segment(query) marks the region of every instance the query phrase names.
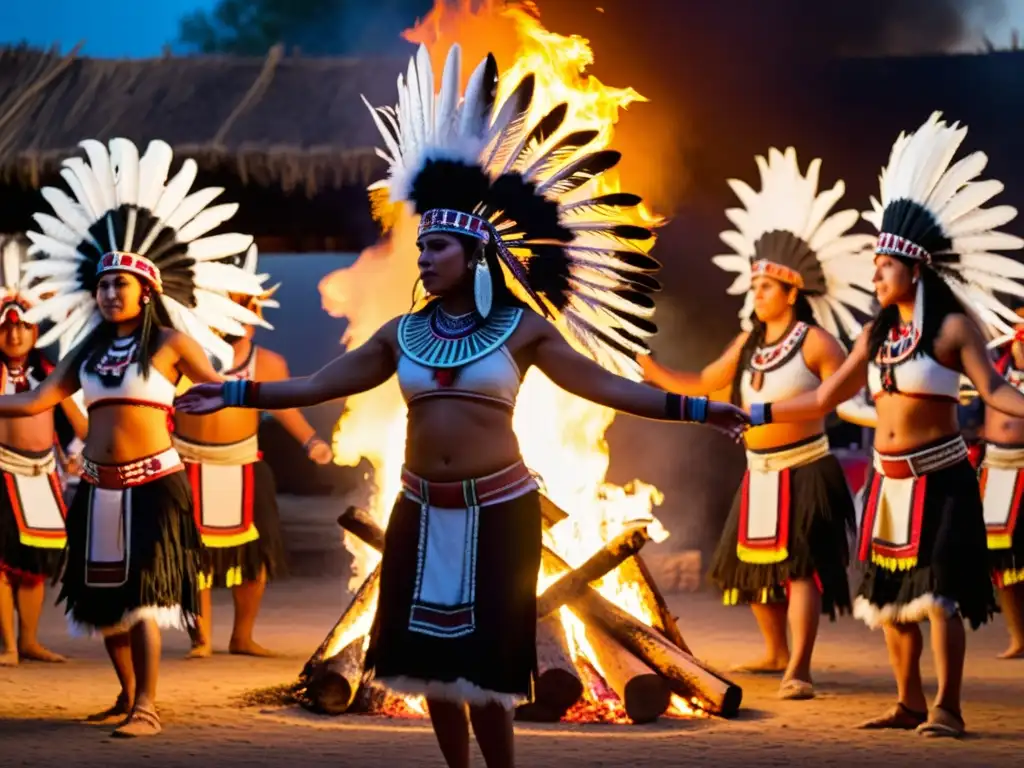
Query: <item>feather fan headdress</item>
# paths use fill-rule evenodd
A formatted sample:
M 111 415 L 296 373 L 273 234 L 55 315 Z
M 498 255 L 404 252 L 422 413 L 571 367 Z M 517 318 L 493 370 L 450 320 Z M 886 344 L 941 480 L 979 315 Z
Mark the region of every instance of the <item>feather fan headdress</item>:
M 23 273 L 24 264 L 27 260 L 28 242 L 23 236 L 14 236 L 0 235 L 0 284 L 3 292 L 0 298 L 0 325 L 9 322 L 25 322 L 25 316 L 39 299 L 37 292 L 30 290 L 29 283 Z
M 227 292 L 257 295 L 264 291 L 257 278 L 224 260 L 246 251 L 253 241 L 252 236 L 235 233 L 208 234 L 236 214 L 237 204 L 209 205 L 224 189 L 208 188 L 191 191 L 198 169 L 195 161 L 186 158 L 177 174 L 167 180 L 174 152 L 164 141 L 151 141 L 142 157 L 132 141 L 115 137 L 107 147 L 96 139 L 80 142 L 87 158 L 74 157 L 64 160 L 61 174 L 73 196 L 54 186 L 40 190 L 54 213 L 38 213 L 33 217 L 42 231 L 26 233 L 33 244 L 29 254 L 41 256 L 26 266 L 26 279 L 43 278 L 36 291 L 51 295 L 29 311 L 30 323 L 48 317 L 55 325 L 40 339 L 39 347 L 58 341 L 61 358 L 102 322 L 94 296 L 98 280 L 105 271 L 130 272 L 148 284 L 176 328 L 196 340 L 223 365 L 233 361 L 230 346 L 214 332 L 244 335 L 244 324 L 263 324 L 257 315 L 225 297 Z
M 495 103 L 498 72 L 494 56 L 488 55 L 475 69 L 460 102 L 460 48 L 455 44 L 449 51 L 437 94 L 430 59 L 423 45 L 409 64 L 406 78 L 398 78 L 398 107 L 370 108 L 387 149 L 378 152 L 390 165 L 388 178 L 370 187 L 377 209 L 406 202 L 421 216 L 419 231 L 456 233 L 495 243 L 499 260 L 525 298 L 544 316 L 564 323 L 566 330 L 599 363 L 617 372 L 637 374 L 635 355 L 649 352 L 645 339 L 654 334 L 652 293 L 661 287 L 652 276 L 661 266 L 638 243 L 654 237 L 650 229 L 629 222 L 628 212 L 641 202 L 635 194 L 598 194 L 594 182 L 619 162 L 620 153 L 592 146 L 599 136 L 598 130 L 563 131 L 568 105 L 559 104 L 538 120 L 530 119 L 536 81 L 532 73 L 525 76 L 502 103 Z
M 967 128 L 941 120 L 941 113 L 935 112 L 914 134 L 901 133 L 892 148 L 889 162 L 880 175 L 880 199 L 871 197 L 872 209 L 862 215 L 880 231 L 874 253 L 898 256 L 934 268 L 969 311 L 974 313 L 989 336 L 1014 333 L 1012 325 L 1020 320 L 1013 311 L 995 297 L 996 292 L 1024 297 L 1024 263 L 994 252 L 1021 249 L 1024 240 L 996 230 L 1016 218 L 1017 209 L 1008 205 L 982 207 L 1005 188 L 998 180 L 977 180 L 989 161 L 985 153 L 977 151 L 952 164 L 955 155 L 967 133 Z M 922 300 L 915 305 L 915 325 L 920 326 L 923 311 Z
M 873 269 L 870 251 L 873 237 L 847 233 L 860 216 L 853 208 L 828 215 L 845 192 L 844 182 L 840 180 L 829 190 L 818 193 L 820 158 L 811 161 L 805 176 L 800 170 L 795 149 L 789 147 L 784 153 L 775 148 L 769 150 L 767 159 L 760 155 L 755 158 L 760 174 L 761 190 L 756 191 L 743 181 L 731 178 L 728 183 L 744 207 L 728 209 L 725 214 L 736 229 L 720 233 L 721 240 L 734 250 L 733 254 L 713 256 L 712 261 L 722 269 L 739 274 L 727 291 L 730 295 L 746 294 L 740 315 L 743 330 L 750 330 L 753 299 L 750 289 L 753 276 L 766 275 L 798 288 L 808 299 L 818 323 L 837 338 L 842 330 L 849 338 L 858 335 L 861 326 L 851 312 L 850 307 L 870 315 L 872 295 L 853 286 L 870 284 Z
M 254 295 L 242 294 L 232 291 L 227 294 L 230 298 L 246 307 L 262 319 L 264 308 L 280 308 L 280 303 L 272 297 L 280 287 L 280 282 L 270 287 L 264 287 L 261 293 Z M 247 274 L 255 278 L 261 286 L 265 286 L 270 277 L 268 273 L 258 273 L 258 249 L 254 243 L 245 254 L 241 267 Z M 263 321 L 262 326 L 272 330 L 272 325 Z

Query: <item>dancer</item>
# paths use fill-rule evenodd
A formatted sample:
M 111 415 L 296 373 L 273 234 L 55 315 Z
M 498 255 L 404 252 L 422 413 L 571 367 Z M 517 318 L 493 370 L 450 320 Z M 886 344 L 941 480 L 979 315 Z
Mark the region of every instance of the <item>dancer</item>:
M 740 317 L 744 330 L 720 357 L 699 373 L 674 372 L 647 357 L 639 358 L 647 380 L 670 391 L 692 396 L 732 387 L 732 402 L 746 406 L 757 400 L 782 398 L 816 389 L 845 360 L 845 351 L 835 337 L 842 331 L 851 336 L 860 330 L 846 304 L 867 313 L 872 296 L 849 285 L 870 273 L 870 236 L 846 234 L 859 217 L 854 209 L 827 215 L 844 193 L 843 181 L 818 195 L 820 160 L 814 159 L 803 176 L 792 147 L 783 153 L 773 148 L 766 158 L 756 157 L 761 179 L 760 193 L 738 179 L 728 182 L 746 207 L 727 212 L 737 228 L 720 236 L 736 253 L 713 257 L 718 267 L 740 273 L 729 292 L 746 294 Z M 725 604 L 749 603 L 766 644 L 765 658 L 734 668 L 739 672 L 784 673 L 778 696 L 784 699 L 813 699 L 811 662 L 820 613 L 849 612 L 851 607 L 846 571 L 855 512 L 842 468 L 830 451 L 821 415 L 796 423 L 761 426 L 746 432 L 747 469 L 710 568 L 710 578 L 723 590 Z M 787 638 L 787 621 L 794 640 L 791 655 Z
M 980 481 L 992 576 L 1010 637 L 1009 647 L 998 656 L 1004 659 L 1024 658 L 1024 526 L 1019 523 L 1024 502 L 1024 420 L 989 407 L 985 407 Z M 1024 308 L 1016 310 L 1019 317 L 1014 336 L 998 346 L 1001 353 L 995 368 L 1017 391 L 1024 391 Z
M 177 401 L 181 412 L 208 413 L 224 407 L 279 408 L 307 406 L 375 388 L 396 373 L 409 409 L 403 489 L 388 524 L 381 571 L 379 604 L 367 656 L 367 671 L 393 691 L 425 694 L 438 743 L 450 767 L 468 767 L 470 721 L 489 768 L 513 766 L 513 707 L 529 699 L 536 672 L 536 590 L 541 551 L 541 521 L 537 484 L 521 459 L 511 416 L 524 372 L 535 365 L 556 384 L 593 402 L 651 419 L 707 422 L 737 439 L 746 425 L 736 407 L 668 394 L 610 372 L 573 349 L 552 321 L 561 321 L 579 344 L 607 366 L 639 376 L 632 355 L 646 351 L 653 303 L 644 292 L 658 285 L 650 275 L 659 265 L 643 251 L 653 233 L 636 225 L 638 197 L 626 193 L 587 197 L 620 155 L 591 147 L 599 131 L 580 131 L 558 138 L 567 105 L 559 105 L 540 121 L 529 120 L 534 75 L 525 76 L 505 102 L 496 105 L 497 66 L 490 54 L 475 70 L 459 107 L 459 47 L 451 47 L 439 92 L 435 99 L 429 55 L 422 46 L 410 66 L 408 87 L 400 81 L 398 124 L 390 109 L 373 112 L 390 153 L 390 179 L 376 186 L 379 204 L 409 204 L 419 216 L 419 272 L 430 301 L 415 311 L 386 323 L 369 341 L 308 377 L 268 383 L 244 381 L 197 386 Z
M 199 342 L 215 357 L 230 362 L 231 349 L 209 329 L 244 334 L 243 322 L 259 322 L 259 317 L 231 302 L 218 302 L 217 291 L 261 293 L 262 287 L 242 269 L 214 262 L 246 250 L 253 238 L 238 234 L 204 235 L 234 215 L 237 205 L 207 206 L 221 190 L 207 189 L 188 195 L 198 167 L 187 159 L 176 176 L 167 181 L 173 151 L 164 141 L 151 142 L 142 158 L 130 140 L 112 139 L 108 148 L 94 139 L 81 142 L 88 159 L 68 158 L 62 174 L 75 198 L 54 187 L 41 191 L 55 213 L 34 216 L 42 232 L 27 232 L 33 244 L 30 254 L 43 256 L 26 265 L 25 279 L 43 278 L 35 291 L 52 295 L 25 313 L 27 323 L 49 318 L 55 325 L 38 340 L 42 348 L 59 339 L 59 363 L 37 389 L 0 397 L 1 417 L 24 417 L 46 412 L 81 388 L 90 415 L 80 483 L 68 513 L 66 550 L 61 593 L 72 632 L 100 632 L 122 688 L 114 707 L 89 718 L 95 721 L 118 720 L 116 736 L 149 736 L 162 730 L 155 704 L 161 628 L 186 628 L 194 622 L 200 541 L 192 515 L 191 498 L 180 459 L 172 446 L 168 420 L 178 378 L 182 373 L 197 381 L 221 381 Z
M 0 418 L 0 621 L 0 666 L 18 664 L 20 659 L 60 663 L 66 659 L 42 646 L 36 633 L 43 606 L 45 582 L 55 574 L 66 539 L 63 491 L 57 464 L 63 457 L 55 448 L 54 410 L 49 409 L 30 417 Z M 22 276 L 22 267 L 28 243 L 24 238 L 0 236 L 0 283 L 5 291 L 0 299 L 0 378 L 3 395 L 37 388 L 52 367 L 36 347 L 39 327 L 26 322 L 25 315 L 38 299 Z M 69 398 L 60 403 L 77 435 L 83 438 L 87 430 L 85 417 Z
M 1016 217 L 1010 206 L 981 207 L 1002 189 L 1000 181 L 977 181 L 988 159 L 979 151 L 949 166 L 967 131 L 947 124 L 935 113 L 915 134 L 900 134 L 880 178 L 881 198 L 864 217 L 879 229 L 873 283 L 881 309 L 857 340 L 845 364 L 815 391 L 786 400 L 751 404 L 751 418 L 756 424 L 794 422 L 820 417 L 857 392 L 867 381 L 877 407 L 874 467 L 858 552 L 868 567 L 854 604 L 854 614 L 873 628 L 882 627 L 898 687 L 897 706 L 863 727 L 914 729 L 928 736 L 961 736 L 964 732 L 961 691 L 965 644 L 964 618 L 976 629 L 990 618 L 996 605 L 988 571 L 984 520 L 977 480 L 955 418 L 962 372 L 970 379 L 987 405 L 1018 418 L 1024 418 L 1024 397 L 996 372 L 988 355 L 982 329 L 989 325 L 1007 331 L 1013 314 L 987 291 L 1021 287 L 1006 276 L 1020 274 L 1020 264 L 992 251 L 1021 248 L 1024 241 L 996 230 Z M 923 642 L 919 622 L 929 619 L 939 687 L 930 711 L 924 694 L 919 665 Z
M 176 416 L 174 444 L 183 460 L 192 490 L 194 508 L 203 544 L 203 571 L 200 587 L 200 610 L 189 658 L 209 657 L 212 652 L 211 587 L 231 588 L 234 605 L 234 623 L 229 645 L 229 653 L 271 657 L 273 653 L 254 641 L 253 630 L 267 581 L 283 574 L 287 566 L 279 520 L 274 479 L 270 467 L 260 459 L 258 440 L 260 412 L 251 410 L 232 410 L 200 417 L 183 413 Z M 244 335 L 225 337 L 233 351 L 232 368 L 223 375 L 231 379 L 267 381 L 289 378 L 287 363 L 280 355 L 253 344 L 254 327 L 247 324 Z M 297 409 L 270 412 L 303 447 L 312 461 L 327 465 L 334 458 L 331 450 Z M 272 297 L 278 286 L 273 286 L 258 296 L 231 294 L 227 296 L 263 319 L 263 308 L 280 306 Z M 257 250 L 251 246 L 242 267 L 263 284 L 269 276 L 256 274 Z M 193 382 L 182 376 L 177 391 L 185 392 Z

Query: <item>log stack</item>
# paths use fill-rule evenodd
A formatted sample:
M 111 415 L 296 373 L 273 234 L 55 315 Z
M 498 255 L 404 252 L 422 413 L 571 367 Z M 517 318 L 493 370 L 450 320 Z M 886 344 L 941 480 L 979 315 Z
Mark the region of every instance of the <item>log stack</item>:
M 668 711 L 673 693 L 691 706 L 717 716 L 732 717 L 737 713 L 743 696 L 740 688 L 693 656 L 639 552 L 650 536 L 644 525 L 626 530 L 575 569 L 546 545 L 541 556 L 545 572 L 555 579 L 538 595 L 538 673 L 534 701 L 517 709 L 517 719 L 556 722 L 586 697 L 595 673 L 601 678 L 600 688 L 613 691 L 632 723 L 651 722 Z M 307 663 L 300 676 L 299 699 L 307 709 L 333 715 L 364 708 L 358 702 L 373 700 L 361 675 L 369 617 L 375 613 L 379 582 L 379 568 L 369 575 L 331 632 Z M 653 625 L 644 623 L 600 594 L 593 586 L 614 570 L 637 587 Z M 383 551 L 385 533 L 366 511 L 351 506 L 337 519 L 340 526 L 378 551 Z M 560 615 L 563 605 L 585 625 L 588 658 L 573 658 Z M 567 515 L 547 498 L 542 505 L 546 525 L 551 526 Z

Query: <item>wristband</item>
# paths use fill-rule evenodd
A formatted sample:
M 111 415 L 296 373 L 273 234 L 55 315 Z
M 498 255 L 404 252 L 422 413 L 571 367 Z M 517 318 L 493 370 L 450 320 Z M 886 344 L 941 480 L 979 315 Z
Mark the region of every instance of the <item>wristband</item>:
M 669 421 L 679 421 L 684 420 L 683 411 L 684 413 L 684 402 L 687 398 L 675 393 L 666 393 L 665 414 L 665 419 Z
M 250 408 L 254 407 L 258 392 L 259 384 L 248 380 L 231 380 L 222 384 L 221 395 L 226 407 Z
M 303 444 L 303 449 L 308 453 L 312 446 L 318 443 L 324 443 L 326 446 L 326 442 L 319 437 L 318 435 L 314 434 L 308 439 Z
M 772 423 L 772 414 L 771 409 L 772 405 L 769 401 L 768 403 L 755 403 L 750 406 L 750 421 L 753 426 L 760 426 Z
M 699 423 L 706 423 L 709 400 L 707 397 L 686 397 L 684 405 L 684 420 Z

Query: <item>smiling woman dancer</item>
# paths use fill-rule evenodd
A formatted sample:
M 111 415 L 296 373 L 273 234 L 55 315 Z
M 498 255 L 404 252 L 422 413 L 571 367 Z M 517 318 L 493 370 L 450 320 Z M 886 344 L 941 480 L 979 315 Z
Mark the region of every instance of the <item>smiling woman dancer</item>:
M 529 74 L 502 105 L 494 105 L 498 71 L 491 55 L 477 67 L 458 108 L 459 48 L 448 54 L 440 94 L 435 98 L 429 56 L 423 47 L 410 65 L 408 89 L 400 82 L 398 123 L 390 109 L 373 112 L 391 155 L 391 176 L 383 185 L 391 204 L 408 203 L 420 217 L 418 271 L 430 300 L 424 308 L 386 323 L 368 342 L 309 377 L 278 382 L 199 385 L 178 400 L 179 410 L 204 414 L 228 406 L 275 409 L 307 406 L 375 388 L 396 373 L 409 408 L 403 489 L 388 523 L 381 572 L 379 605 L 367 657 L 367 670 L 392 691 L 426 694 L 436 738 L 450 767 L 469 766 L 469 721 L 489 767 L 513 766 L 513 708 L 530 697 L 536 670 L 536 590 L 541 551 L 541 519 L 536 481 L 522 461 L 511 418 L 523 373 L 535 365 L 556 384 L 590 401 L 650 419 L 708 422 L 736 439 L 746 426 L 739 408 L 669 394 L 616 375 L 574 350 L 552 322 L 559 319 L 596 358 L 638 375 L 632 355 L 648 350 L 641 338 L 654 332 L 648 290 L 657 284 L 648 274 L 659 266 L 634 243 L 652 236 L 649 230 L 624 223 L 640 198 L 624 194 L 587 198 L 585 184 L 616 164 L 618 153 L 586 150 L 599 133 L 585 130 L 557 137 L 567 109 L 562 104 L 535 124 L 528 119 L 535 78 Z
M 721 233 L 722 240 L 736 252 L 712 259 L 721 268 L 740 273 L 728 292 L 746 294 L 740 317 L 744 330 L 719 358 L 698 374 L 670 370 L 647 357 L 640 359 L 646 378 L 657 386 L 687 395 L 706 394 L 732 386 L 732 402 L 747 405 L 756 400 L 781 398 L 812 390 L 840 367 L 846 355 L 836 337 L 841 329 L 852 336 L 860 329 L 846 305 L 868 312 L 872 296 L 849 285 L 870 275 L 870 236 L 845 234 L 859 217 L 854 209 L 827 215 L 844 193 L 843 181 L 818 195 L 819 159 L 811 162 L 805 177 L 801 172 L 793 148 L 755 158 L 761 175 L 761 192 L 736 179 L 728 182 L 745 206 L 726 213 L 738 229 Z M 848 541 L 856 520 L 852 500 L 840 464 L 830 453 L 821 415 L 798 423 L 760 426 L 745 434 L 748 467 L 711 566 L 709 577 L 723 589 L 725 604 L 749 603 L 766 642 L 766 658 L 735 668 L 747 672 L 784 672 L 778 696 L 785 699 L 813 699 L 811 661 L 820 613 L 849 612 L 851 606 L 846 570 L 849 560 Z M 795 646 L 790 656 L 787 638 L 787 615 Z
M 207 206 L 222 190 L 206 189 L 188 194 L 198 168 L 190 159 L 167 181 L 173 151 L 165 142 L 153 141 L 141 159 L 135 145 L 124 139 L 112 139 L 109 148 L 92 139 L 81 143 L 89 159 L 67 159 L 62 174 L 75 199 L 56 187 L 41 191 L 57 216 L 41 213 L 34 216 L 42 232 L 27 232 L 37 259 L 26 268 L 26 278 L 43 278 L 36 292 L 53 295 L 27 312 L 27 321 L 52 320 L 55 325 L 38 341 L 42 347 L 60 339 L 59 364 L 37 389 L 0 397 L 0 417 L 29 416 L 53 407 L 81 389 L 90 415 L 80 484 L 68 513 L 66 557 L 61 594 L 72 631 L 100 632 L 122 688 L 115 706 L 90 720 L 120 720 L 115 736 L 147 736 L 162 730 L 155 706 L 161 628 L 185 628 L 194 624 L 199 558 L 199 540 L 182 463 L 172 447 L 168 416 L 180 374 L 199 381 L 221 381 L 198 341 L 221 360 L 230 360 L 231 348 L 211 332 L 244 333 L 242 322 L 259 321 L 252 313 L 216 295 L 217 291 L 260 293 L 259 282 L 236 267 L 212 262 L 246 250 L 253 238 L 238 234 L 204 235 L 234 215 L 237 205 Z
M 982 328 L 989 324 L 1008 332 L 1014 315 L 986 290 L 1021 289 L 1005 276 L 1019 273 L 1019 264 L 992 251 L 1020 248 L 1024 240 L 995 231 L 1016 217 L 1010 206 L 980 207 L 1003 189 L 1000 181 L 976 181 L 988 158 L 979 151 L 949 166 L 967 130 L 944 123 L 936 112 L 915 134 L 901 134 L 881 175 L 881 198 L 864 217 L 879 228 L 873 283 L 881 309 L 859 338 L 844 365 L 815 391 L 787 400 L 751 405 L 752 422 L 799 422 L 825 414 L 868 384 L 877 408 L 874 469 L 863 519 L 859 555 L 868 566 L 853 609 L 872 629 L 882 626 L 898 687 L 898 705 L 863 727 L 913 729 L 930 736 L 962 736 L 961 689 L 965 647 L 964 618 L 975 628 L 990 619 L 996 605 L 988 570 L 985 526 L 977 479 L 958 428 L 956 410 L 963 371 L 987 405 L 1018 418 L 1024 417 L 1024 397 L 995 370 L 988 355 Z M 940 685 L 933 706 L 929 711 L 919 671 L 923 639 L 918 623 L 927 619 L 931 624 L 931 640 Z

